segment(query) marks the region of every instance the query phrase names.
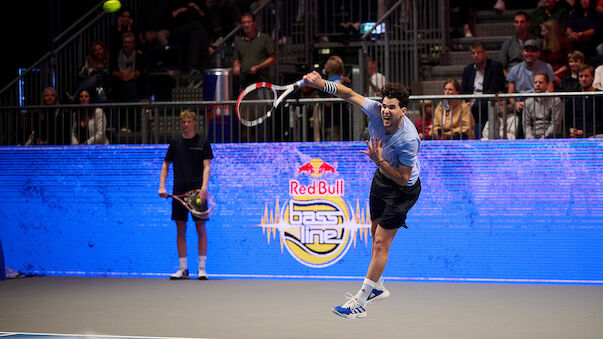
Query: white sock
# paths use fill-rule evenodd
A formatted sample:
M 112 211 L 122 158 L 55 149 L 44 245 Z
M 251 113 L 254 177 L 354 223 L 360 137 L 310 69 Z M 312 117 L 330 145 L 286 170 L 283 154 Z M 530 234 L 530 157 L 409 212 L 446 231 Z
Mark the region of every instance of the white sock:
M 383 280 L 381 276 L 378 281 L 377 281 L 375 286 L 377 287 L 375 288 L 382 289 L 383 287 Z
M 208 257 L 204 256 L 199 256 L 199 268 L 205 269 L 206 258 Z
M 179 260 L 180 265 L 180 269 L 187 269 L 187 257 L 180 257 Z
M 365 305 L 367 300 L 370 295 L 370 294 L 376 285 L 376 283 L 372 281 L 367 278 L 365 278 L 363 284 L 361 288 L 358 292 L 355 297 L 362 304 L 360 305 Z

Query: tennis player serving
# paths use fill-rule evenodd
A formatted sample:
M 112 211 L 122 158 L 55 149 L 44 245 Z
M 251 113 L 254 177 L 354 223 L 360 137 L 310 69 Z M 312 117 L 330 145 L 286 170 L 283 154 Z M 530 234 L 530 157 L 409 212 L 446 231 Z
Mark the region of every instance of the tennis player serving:
M 346 293 L 346 302 L 331 309 L 335 314 L 347 318 L 366 318 L 366 304 L 389 297 L 389 292 L 383 285 L 382 275 L 387 262 L 389 249 L 398 229 L 402 227 L 407 228 L 405 221 L 408 212 L 418 199 L 421 189 L 419 177 L 420 165 L 417 156 L 420 149 L 420 139 L 413 123 L 405 116 L 409 99 L 409 92 L 402 84 L 388 83 L 381 89 L 382 103 L 366 98 L 343 85 L 323 80 L 319 73 L 313 72 L 303 76 L 308 85 L 345 100 L 362 108 L 369 119 L 369 128 L 370 138 L 367 142 L 368 150 L 361 152 L 367 155 L 377 166 L 371 186 L 370 201 L 372 248 L 372 255 L 366 276 L 360 290 L 354 295 Z

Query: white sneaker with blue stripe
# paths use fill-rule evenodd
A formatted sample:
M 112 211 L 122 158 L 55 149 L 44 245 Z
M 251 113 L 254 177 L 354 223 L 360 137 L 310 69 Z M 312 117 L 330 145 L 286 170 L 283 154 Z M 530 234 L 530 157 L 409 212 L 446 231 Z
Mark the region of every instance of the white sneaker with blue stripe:
M 382 300 L 390 296 L 390 292 L 382 285 L 379 287 L 375 287 L 371 292 L 367 300 L 367 305 L 374 301 L 377 301 Z
M 367 313 L 365 307 L 357 300 L 355 296 L 351 295 L 350 293 L 346 293 L 346 302 L 340 306 L 336 306 L 332 308 L 332 312 L 337 315 L 346 318 L 352 319 L 365 318 Z

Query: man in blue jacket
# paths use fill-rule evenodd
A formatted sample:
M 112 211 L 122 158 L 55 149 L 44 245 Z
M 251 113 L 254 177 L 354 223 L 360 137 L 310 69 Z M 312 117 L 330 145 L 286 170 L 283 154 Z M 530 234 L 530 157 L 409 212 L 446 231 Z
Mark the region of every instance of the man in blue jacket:
M 502 65 L 498 62 L 487 58 L 487 54 L 482 42 L 475 41 L 470 44 L 470 52 L 473 63 L 465 67 L 463 72 L 461 88 L 463 94 L 493 94 L 504 91 L 505 83 L 505 79 Z M 484 124 L 488 119 L 488 100 L 474 100 L 471 104 L 472 113 L 476 122 L 476 138 L 480 138 L 480 133 Z

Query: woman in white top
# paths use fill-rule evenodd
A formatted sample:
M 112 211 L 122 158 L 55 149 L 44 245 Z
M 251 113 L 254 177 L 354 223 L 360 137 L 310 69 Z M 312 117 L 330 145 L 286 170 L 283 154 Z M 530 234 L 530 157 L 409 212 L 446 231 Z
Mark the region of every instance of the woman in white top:
M 72 136 L 72 145 L 83 144 L 109 144 L 109 141 L 106 135 L 107 119 L 105 113 L 101 108 L 84 108 L 79 111 L 74 113 L 73 119 Z M 80 104 L 91 104 L 91 98 L 90 93 L 86 90 L 82 90 L 77 97 Z

